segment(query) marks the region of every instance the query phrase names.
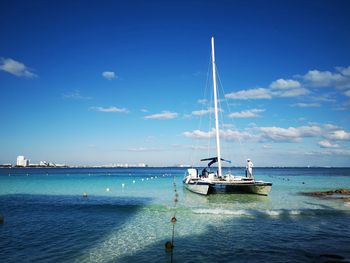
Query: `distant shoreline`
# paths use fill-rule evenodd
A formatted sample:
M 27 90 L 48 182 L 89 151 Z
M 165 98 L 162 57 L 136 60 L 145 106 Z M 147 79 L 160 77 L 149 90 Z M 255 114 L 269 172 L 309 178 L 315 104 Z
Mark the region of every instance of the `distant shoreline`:
M 144 167 L 136 166 L 129 166 L 125 167 L 121 166 L 32 166 L 26 167 L 16 166 L 4 165 L 0 165 L 0 170 L 1 168 L 6 169 L 4 168 L 11 169 L 131 169 L 145 169 L 168 168 L 175 168 L 180 169 L 178 168 L 186 169 L 191 167 L 189 166 L 148 166 Z M 288 166 L 284 167 L 280 166 L 266 166 L 264 167 L 254 167 L 254 169 L 350 169 L 350 167 L 346 167 L 336 166 L 332 167 L 328 166 L 309 166 L 311 167 L 303 166 Z M 245 169 L 245 167 L 241 166 L 237 166 L 233 167 L 222 167 L 225 169 Z M 206 166 L 199 166 L 197 167 L 193 167 L 199 169 L 204 167 Z

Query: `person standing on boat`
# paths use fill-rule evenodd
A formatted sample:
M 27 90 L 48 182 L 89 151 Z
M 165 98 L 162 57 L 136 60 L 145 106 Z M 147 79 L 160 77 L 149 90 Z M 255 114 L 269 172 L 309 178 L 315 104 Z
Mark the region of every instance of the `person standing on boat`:
M 246 172 L 246 177 L 251 178 L 253 178 L 253 164 L 251 160 L 249 159 L 247 159 Z

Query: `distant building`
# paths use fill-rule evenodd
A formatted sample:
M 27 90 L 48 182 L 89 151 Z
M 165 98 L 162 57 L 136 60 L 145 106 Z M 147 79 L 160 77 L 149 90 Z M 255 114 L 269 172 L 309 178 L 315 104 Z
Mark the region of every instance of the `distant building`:
M 25 167 L 29 166 L 29 160 L 27 159 L 23 156 L 17 156 L 17 160 L 16 165 L 18 166 Z

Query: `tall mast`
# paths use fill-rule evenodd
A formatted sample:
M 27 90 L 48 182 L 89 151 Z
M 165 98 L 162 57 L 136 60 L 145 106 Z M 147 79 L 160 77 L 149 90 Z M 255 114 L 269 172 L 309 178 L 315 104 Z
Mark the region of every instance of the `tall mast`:
M 219 131 L 218 111 L 218 104 L 217 93 L 216 74 L 215 58 L 214 45 L 214 37 L 211 38 L 212 54 L 212 71 L 213 79 L 214 99 L 214 107 L 215 119 L 216 139 L 217 152 L 218 164 L 218 175 L 220 176 L 222 175 L 221 158 L 220 140 Z

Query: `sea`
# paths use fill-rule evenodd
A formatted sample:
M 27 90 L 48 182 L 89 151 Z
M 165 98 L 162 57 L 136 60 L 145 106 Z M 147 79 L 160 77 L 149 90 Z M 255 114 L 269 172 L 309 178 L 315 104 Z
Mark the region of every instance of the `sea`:
M 350 187 L 350 168 L 255 168 L 254 173 L 256 179 L 272 182 L 273 186 L 269 196 L 263 196 L 244 194 L 225 194 L 202 196 L 190 192 L 183 187 L 182 182 L 186 169 L 181 168 L 8 168 L 1 168 L 0 173 L 0 213 L 3 221 L 0 225 L 0 262 L 104 262 L 108 263 L 117 262 L 264 262 L 350 262 L 350 203 L 339 196 L 325 197 L 304 196 L 302 192 L 324 191 Z M 244 175 L 244 168 L 231 168 L 232 172 L 237 175 Z M 165 249 L 166 242 L 172 242 L 173 249 Z

